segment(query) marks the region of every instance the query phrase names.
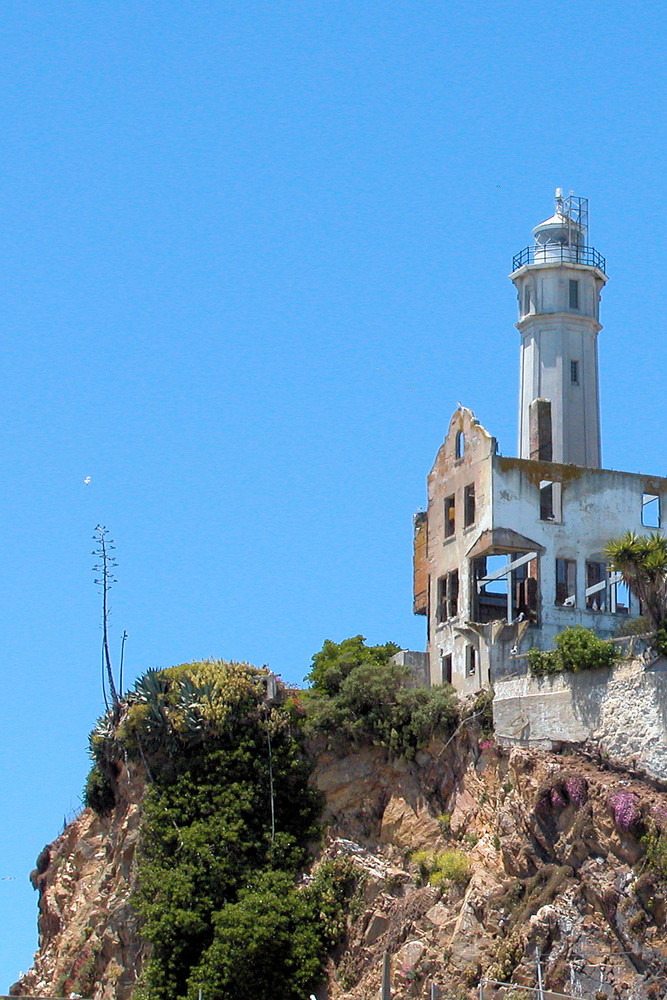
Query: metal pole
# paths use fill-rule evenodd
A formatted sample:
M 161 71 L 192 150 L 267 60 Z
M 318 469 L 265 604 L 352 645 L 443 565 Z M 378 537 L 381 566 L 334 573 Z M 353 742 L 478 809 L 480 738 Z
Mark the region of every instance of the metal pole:
M 381 996 L 381 1000 L 391 1000 L 391 981 L 390 958 L 389 952 L 385 950 L 383 961 L 382 979 Z
M 480 978 L 479 987 L 479 1000 L 484 1000 L 484 980 Z
M 537 979 L 538 977 L 538 992 L 539 1000 L 544 1000 L 544 999 L 541 968 L 539 950 L 536 946 Z
M 508 625 L 513 619 L 513 595 L 512 591 L 513 587 L 513 580 L 512 571 L 508 570 L 506 574 L 507 592 L 507 619 Z M 507 559 L 508 567 L 512 560 L 512 555 L 508 554 Z

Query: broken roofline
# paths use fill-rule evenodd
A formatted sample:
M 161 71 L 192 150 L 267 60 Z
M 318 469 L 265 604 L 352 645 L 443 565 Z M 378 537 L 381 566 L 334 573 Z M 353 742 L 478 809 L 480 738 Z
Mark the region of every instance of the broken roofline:
M 583 476 L 613 475 L 635 481 L 639 479 L 643 481 L 646 493 L 659 494 L 667 489 L 667 477 L 662 477 L 647 473 L 634 473 L 609 468 L 585 466 L 568 463 L 561 463 L 538 459 L 527 459 L 505 456 L 499 453 L 496 439 L 476 417 L 474 413 L 469 407 L 459 404 L 450 419 L 448 433 L 439 449 L 432 470 L 436 467 L 440 454 L 446 447 L 449 438 L 452 433 L 463 433 L 463 422 L 469 422 L 471 428 L 485 439 L 488 453 L 503 473 L 515 469 L 525 473 L 531 482 L 539 487 L 547 481 L 565 483 L 577 480 Z M 456 463 L 462 460 L 457 458 Z
M 493 457 L 501 471 L 508 472 L 515 469 L 526 474 L 529 480 L 539 487 L 546 481 L 556 482 L 564 484 L 584 477 L 615 476 L 631 481 L 641 480 L 645 487 L 645 492 L 659 494 L 667 490 L 667 478 L 643 473 L 634 473 L 611 469 L 564 464 L 533 459 L 524 459 L 505 457 L 497 454 Z

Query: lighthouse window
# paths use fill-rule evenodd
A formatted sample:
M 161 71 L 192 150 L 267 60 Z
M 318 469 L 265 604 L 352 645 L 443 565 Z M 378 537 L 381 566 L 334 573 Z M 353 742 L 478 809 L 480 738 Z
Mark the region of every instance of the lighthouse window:
M 575 280 L 569 280 L 569 307 L 572 309 L 579 309 L 579 281 Z
M 571 384 L 575 385 L 579 385 L 579 361 L 575 360 L 571 360 L 570 365 Z

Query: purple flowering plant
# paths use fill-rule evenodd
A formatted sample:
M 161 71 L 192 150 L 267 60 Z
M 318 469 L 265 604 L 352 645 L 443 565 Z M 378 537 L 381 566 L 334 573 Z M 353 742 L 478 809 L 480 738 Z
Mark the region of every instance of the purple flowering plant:
M 566 808 L 567 802 L 560 787 L 554 786 L 551 790 L 550 796 L 551 804 L 555 809 L 561 809 Z
M 636 797 L 633 792 L 625 791 L 618 791 L 610 794 L 608 802 L 613 814 L 615 823 L 618 829 L 626 832 L 630 831 L 637 826 L 641 818 L 641 814 Z
M 588 786 L 586 780 L 580 776 L 574 776 L 567 779 L 565 783 L 565 789 L 570 800 L 578 809 L 586 802 Z

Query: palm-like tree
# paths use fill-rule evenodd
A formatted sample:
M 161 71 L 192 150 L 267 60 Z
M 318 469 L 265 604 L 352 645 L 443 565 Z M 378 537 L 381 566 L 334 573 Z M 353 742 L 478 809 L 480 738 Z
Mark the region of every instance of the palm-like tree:
M 649 619 L 652 629 L 657 630 L 667 623 L 667 538 L 657 533 L 642 535 L 629 531 L 618 538 L 610 541 L 605 548 L 605 555 L 609 560 L 612 568 L 621 573 L 624 580 L 633 594 L 640 600 L 643 610 Z

